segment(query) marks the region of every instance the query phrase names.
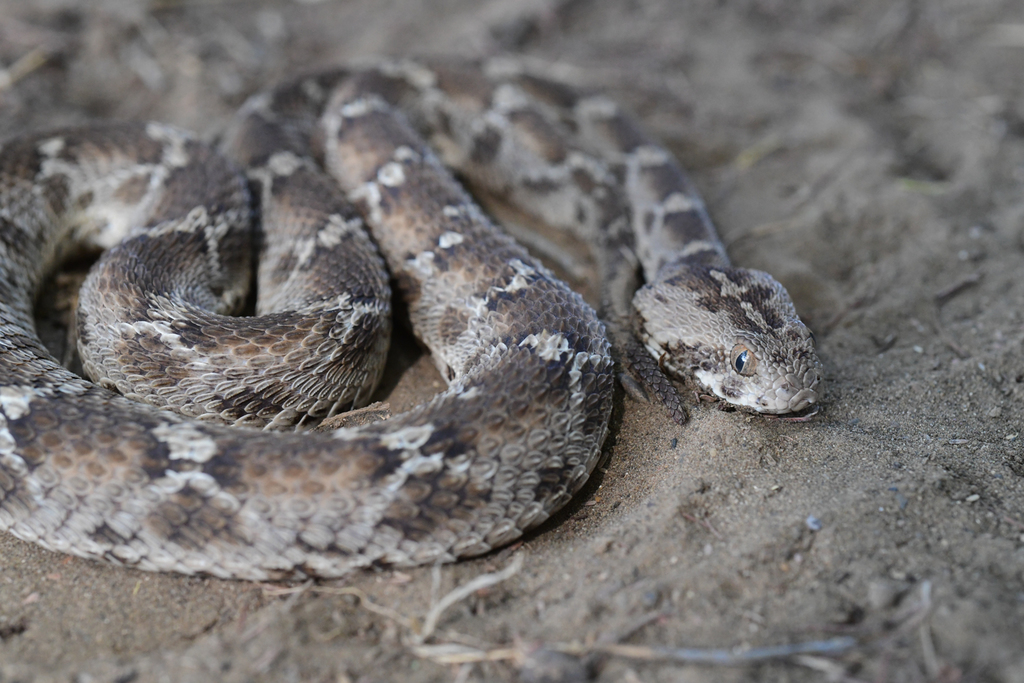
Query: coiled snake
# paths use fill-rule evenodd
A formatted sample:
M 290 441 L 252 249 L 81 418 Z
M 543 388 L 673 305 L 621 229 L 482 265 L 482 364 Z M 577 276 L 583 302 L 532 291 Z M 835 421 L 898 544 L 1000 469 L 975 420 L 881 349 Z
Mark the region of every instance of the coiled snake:
M 252 579 L 305 575 L 332 577 L 372 563 L 419 564 L 476 555 L 514 539 L 563 506 L 590 476 L 607 432 L 615 374 L 609 335 L 622 362 L 680 418 L 682 408 L 659 368 L 695 378 L 720 397 L 762 412 L 785 413 L 815 403 L 820 372 L 811 339 L 782 287 L 761 272 L 731 269 L 700 202 L 676 162 L 604 97 L 583 95 L 505 60 L 479 65 L 398 63 L 312 75 L 255 98 L 243 108 L 223 147 L 248 169 L 248 184 L 225 159 L 179 130 L 156 124 L 99 125 L 21 137 L 0 147 L 0 528 L 50 549 L 141 568 Z M 314 423 L 340 408 L 364 403 L 380 376 L 390 326 L 388 278 L 383 263 L 449 387 L 432 401 L 382 423 L 328 433 L 268 431 Z M 603 277 L 603 323 L 585 302 L 490 222 L 434 155 L 469 178 L 476 190 L 501 198 L 553 226 L 574 231 L 594 245 Z M 83 287 L 77 325 L 83 363 L 97 385 L 71 374 L 49 355 L 34 332 L 33 300 L 48 273 L 83 242 L 108 248 Z M 261 215 L 257 316 L 232 318 L 244 301 L 251 260 L 250 183 Z M 639 257 L 648 282 L 629 309 Z M 241 431 L 221 423 L 266 428 Z

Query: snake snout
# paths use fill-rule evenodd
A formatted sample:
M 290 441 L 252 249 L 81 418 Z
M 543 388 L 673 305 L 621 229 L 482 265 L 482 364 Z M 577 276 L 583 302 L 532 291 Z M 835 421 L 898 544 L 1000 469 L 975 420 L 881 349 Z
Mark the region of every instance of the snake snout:
M 790 398 L 788 404 L 788 412 L 798 412 L 817 402 L 817 392 L 813 389 L 802 389 Z
M 804 372 L 788 373 L 780 377 L 775 381 L 773 391 L 766 396 L 774 406 L 774 409 L 763 411 L 779 414 L 798 412 L 817 402 L 818 396 L 816 388 L 820 381 L 820 374 L 816 368 L 810 368 Z
M 816 390 L 821 378 L 819 368 L 815 365 L 801 374 L 789 376 L 790 397 L 788 396 L 786 412 L 798 412 L 818 402 L 818 394 Z

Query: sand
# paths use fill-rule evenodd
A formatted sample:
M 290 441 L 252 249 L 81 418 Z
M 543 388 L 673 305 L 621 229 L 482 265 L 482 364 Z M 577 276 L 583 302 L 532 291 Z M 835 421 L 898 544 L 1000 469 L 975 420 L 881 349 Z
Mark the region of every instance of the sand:
M 329 65 L 381 55 L 518 53 L 572 67 L 578 81 L 607 92 L 631 109 L 692 171 L 736 263 L 770 271 L 788 287 L 802 316 L 816 332 L 827 386 L 821 412 L 809 423 L 773 421 L 690 401 L 691 421 L 678 427 L 658 407 L 623 398 L 617 407 L 602 467 L 571 507 L 517 545 L 480 559 L 434 569 L 367 571 L 333 583 L 271 585 L 144 573 L 61 556 L 0 534 L 0 681 L 747 681 L 1024 681 L 1024 124 L 1024 31 L 1017 3 L 1004 0 L 833 0 L 824 2 L 615 0 L 490 0 L 301 2 L 1 0 L 0 60 L 19 81 L 0 83 L 0 134 L 98 119 L 157 119 L 215 137 L 244 98 L 276 80 Z M 382 396 L 400 410 L 442 387 L 429 359 L 401 339 Z M 665 659 L 660 648 L 716 648 L 733 660 L 763 654 L 760 648 L 824 641 L 846 650 L 721 666 Z M 423 618 L 442 595 L 513 563 L 519 572 L 456 601 L 423 639 Z

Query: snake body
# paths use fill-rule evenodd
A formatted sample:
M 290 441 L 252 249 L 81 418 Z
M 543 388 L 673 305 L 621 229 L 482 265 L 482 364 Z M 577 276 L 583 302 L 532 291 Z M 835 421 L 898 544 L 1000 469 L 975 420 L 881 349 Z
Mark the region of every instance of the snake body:
M 264 221 L 258 317 L 233 319 L 249 269 L 249 185 L 222 158 L 172 127 L 123 123 L 25 136 L 0 147 L 0 528 L 47 548 L 145 569 L 255 579 L 303 575 L 333 577 L 375 563 L 414 565 L 476 555 L 508 542 L 546 519 L 583 485 L 598 460 L 611 411 L 615 366 L 605 328 L 592 308 L 492 223 L 442 165 L 433 149 L 482 188 L 522 204 L 552 224 L 575 230 L 597 244 L 606 285 L 603 309 L 620 354 L 653 392 L 671 402 L 674 393 L 659 368 L 712 375 L 712 361 L 741 345 L 766 368 L 779 359 L 757 356 L 761 337 L 787 339 L 778 391 L 790 397 L 785 408 L 753 405 L 774 413 L 798 409 L 816 400 L 817 359 L 785 293 L 716 261 L 695 264 L 708 270 L 683 298 L 728 322 L 712 345 L 679 340 L 648 324 L 663 314 L 628 310 L 637 254 L 646 251 L 635 225 L 652 211 L 661 217 L 656 232 L 670 234 L 673 215 L 699 208 L 687 186 L 652 189 L 637 177 L 656 167 L 647 138 L 633 144 L 587 133 L 586 111 L 613 128 L 628 120 L 618 110 L 499 66 L 466 68 L 399 63 L 363 70 L 341 70 L 294 81 L 249 102 L 224 147 L 247 167 Z M 364 400 L 379 376 L 389 296 L 378 256 L 359 230 L 364 219 L 416 330 L 450 387 L 425 405 L 377 424 L 325 434 L 268 431 L 303 424 Z M 108 247 L 81 298 L 99 312 L 79 313 L 83 358 L 97 385 L 69 373 L 48 354 L 33 331 L 32 302 L 47 273 L 81 242 Z M 722 250 L 706 220 L 699 237 L 686 237 L 669 279 L 681 280 L 680 263 Z M 344 287 L 334 288 L 335 249 L 365 252 Z M 303 226 L 279 244 L 266 223 L 297 213 Z M 287 357 L 319 379 L 275 372 Z M 685 346 L 701 350 L 696 362 L 673 360 Z M 734 332 L 740 313 L 762 325 Z M 369 358 L 367 370 L 348 370 L 355 355 Z M 316 295 L 290 291 L 297 282 L 312 282 Z M 120 345 L 129 360 L 114 360 L 106 351 Z M 311 163 L 318 158 L 341 193 Z M 173 368 L 170 380 L 155 377 L 161 365 Z M 221 423 L 263 427 L 265 431 L 233 429 Z M 567 128 L 565 110 L 583 122 Z M 648 187 L 644 201 L 629 184 Z M 428 146 L 405 117 L 435 145 Z

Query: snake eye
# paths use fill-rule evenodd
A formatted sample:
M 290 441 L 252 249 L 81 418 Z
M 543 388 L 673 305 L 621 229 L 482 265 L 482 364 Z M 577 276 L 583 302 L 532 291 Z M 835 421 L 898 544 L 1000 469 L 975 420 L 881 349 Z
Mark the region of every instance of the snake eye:
M 738 374 L 745 376 L 749 376 L 753 375 L 757 364 L 757 359 L 752 351 L 742 344 L 737 344 L 733 349 L 731 355 L 731 362 L 733 367 Z

